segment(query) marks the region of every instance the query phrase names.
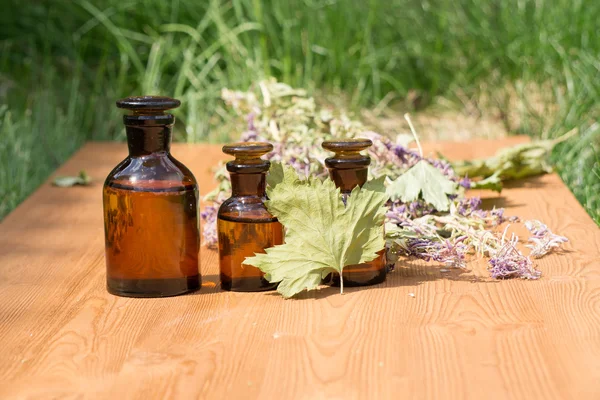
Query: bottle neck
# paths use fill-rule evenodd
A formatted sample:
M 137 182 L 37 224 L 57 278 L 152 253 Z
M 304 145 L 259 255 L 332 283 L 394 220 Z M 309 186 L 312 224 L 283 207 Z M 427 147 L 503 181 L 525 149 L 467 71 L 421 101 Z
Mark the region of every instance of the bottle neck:
M 254 196 L 263 197 L 265 196 L 266 182 L 266 172 L 258 173 L 238 173 L 230 172 L 231 179 L 232 191 L 232 197 L 243 196 Z
M 328 169 L 331 178 L 342 193 L 349 194 L 355 187 L 364 185 L 368 178 L 368 168 L 370 164 L 370 157 L 358 154 L 336 154 L 336 156 L 325 159 L 325 164 Z
M 149 155 L 155 153 L 167 153 L 170 151 L 171 133 L 171 128 L 166 126 L 144 127 L 128 127 L 126 129 L 129 151 L 129 155 L 133 157 L 137 157 Z
M 162 115 L 157 117 L 151 116 L 137 116 L 125 116 L 124 119 L 130 157 L 139 157 L 159 153 L 168 154 L 170 150 L 173 118 L 171 115 L 166 116 Z
M 329 173 L 331 178 L 343 194 L 348 194 L 357 186 L 362 186 L 367 181 L 368 175 L 368 166 L 363 168 L 342 169 L 334 168 L 330 168 Z

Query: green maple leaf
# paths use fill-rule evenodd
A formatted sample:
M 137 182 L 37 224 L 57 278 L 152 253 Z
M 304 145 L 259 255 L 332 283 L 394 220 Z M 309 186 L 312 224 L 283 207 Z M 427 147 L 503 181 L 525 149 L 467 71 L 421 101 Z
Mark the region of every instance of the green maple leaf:
M 299 181 L 299 177 L 293 168 L 289 166 L 284 167 L 281 163 L 275 162 L 271 164 L 267 178 L 267 183 L 269 187 L 269 197 L 270 195 L 270 191 L 274 189 L 278 185 L 284 182 L 287 184 L 292 184 L 295 182 Z
M 382 179 L 369 182 L 361 188 L 354 188 L 345 205 L 342 201 L 340 192 L 329 178 L 322 182 L 315 178 L 300 180 L 293 168 L 274 166 L 276 172 L 271 180 L 268 192 L 270 200 L 266 202 L 267 208 L 286 227 L 285 244 L 267 248 L 265 254 L 257 254 L 253 257 L 246 258 L 244 264 L 252 265 L 262 270 L 269 281 L 280 282 L 278 290 L 284 297 L 288 298 L 306 289 L 311 290 L 318 287 L 322 279 L 332 272 L 342 273 L 344 266 L 369 262 L 377 257 L 377 252 L 384 248 L 383 223 L 386 210 L 384 206 L 387 199 Z M 343 292 L 343 286 L 339 289 Z
M 418 199 L 421 193 L 423 200 L 432 205 L 439 211 L 445 211 L 449 210 L 450 202 L 447 195 L 457 194 L 457 184 L 448 179 L 441 171 L 433 166 L 425 160 L 421 160 L 389 185 L 388 192 L 391 200 L 395 200 L 399 199 L 403 202 L 410 202 Z

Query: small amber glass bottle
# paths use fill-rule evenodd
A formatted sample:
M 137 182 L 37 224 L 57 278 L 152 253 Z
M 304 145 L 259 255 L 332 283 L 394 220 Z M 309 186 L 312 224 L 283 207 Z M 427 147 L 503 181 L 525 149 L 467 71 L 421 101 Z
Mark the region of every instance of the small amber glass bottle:
M 246 257 L 253 256 L 257 253 L 265 253 L 264 249 L 276 245 L 283 244 L 283 227 L 273 215 L 269 213 L 263 202 L 266 198 L 265 190 L 266 184 L 266 174 L 270 166 L 270 162 L 259 157 L 273 150 L 272 144 L 260 142 L 243 142 L 223 146 L 223 152 L 229 155 L 235 156 L 235 160 L 228 162 L 226 166 L 231 175 L 232 196 L 223 203 L 218 212 L 218 220 L 217 224 L 221 285 L 224 290 L 247 292 L 271 290 L 276 288 L 277 284 L 270 283 L 264 278 L 264 274 L 257 268 L 243 263 Z
M 117 107 L 131 110 L 133 114 L 124 116 L 129 151 L 129 155 L 107 177 L 103 190 L 107 277 L 107 289 L 112 294 L 130 297 L 161 297 L 177 295 L 196 290 L 200 287 L 199 260 L 200 241 L 198 211 L 198 189 L 196 181 L 191 172 L 170 154 L 171 133 L 174 117 L 164 111 L 180 106 L 180 101 L 165 97 L 144 96 L 127 98 L 117 101 Z
M 325 164 L 329 171 L 331 178 L 342 192 L 342 199 L 345 203 L 352 190 L 357 186 L 361 186 L 367 181 L 370 158 L 359 153 L 373 145 L 370 139 L 357 139 L 333 140 L 323 141 L 322 148 L 334 152 L 335 156 L 326 159 Z M 371 262 L 363 264 L 346 266 L 343 271 L 344 286 L 364 286 L 376 284 L 386 281 L 387 267 L 385 259 L 385 248 L 379 252 L 379 256 Z M 339 274 L 332 274 L 330 281 L 334 285 L 340 285 Z

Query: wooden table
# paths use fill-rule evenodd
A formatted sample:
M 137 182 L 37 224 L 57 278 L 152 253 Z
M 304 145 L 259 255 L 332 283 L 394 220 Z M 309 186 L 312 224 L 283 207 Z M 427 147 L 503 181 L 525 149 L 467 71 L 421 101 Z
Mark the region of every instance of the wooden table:
M 469 263 L 470 272 L 440 272 L 439 266 L 413 261 L 401 262 L 384 284 L 370 288 L 350 289 L 341 297 L 333 287 L 287 301 L 272 293 L 253 294 L 221 292 L 218 287 L 217 254 L 213 250 L 202 249 L 203 288 L 196 294 L 164 299 L 134 299 L 114 297 L 106 292 L 101 194 L 102 180 L 126 153 L 125 144 L 89 143 L 59 170 L 58 174 L 74 174 L 85 168 L 96 180 L 92 187 L 58 188 L 45 184 L 0 224 L 0 398 L 134 398 L 355 399 L 399 398 L 404 399 L 600 399 L 600 231 L 556 175 L 549 175 L 512 185 L 500 195 L 484 192 L 485 204 L 507 207 L 507 213 L 544 220 L 552 230 L 570 238 L 564 254 L 547 256 L 536 263 L 544 275 L 540 281 L 491 281 L 482 261 Z M 218 145 L 173 145 L 173 154 L 193 170 L 204 194 L 214 186 L 209 169 L 223 158 Z M 503 141 L 428 146 L 455 158 L 489 155 L 500 146 L 523 140 L 514 138 Z

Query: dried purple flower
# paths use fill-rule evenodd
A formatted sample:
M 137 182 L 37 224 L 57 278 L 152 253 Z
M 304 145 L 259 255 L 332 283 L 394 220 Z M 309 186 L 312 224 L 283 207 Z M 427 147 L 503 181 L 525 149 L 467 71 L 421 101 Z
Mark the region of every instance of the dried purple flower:
M 455 202 L 456 212 L 461 216 L 469 218 L 474 218 L 480 220 L 489 226 L 497 226 L 502 224 L 507 221 L 515 222 L 519 218 L 513 217 L 506 218 L 504 214 L 505 210 L 502 208 L 495 208 L 489 211 L 483 210 L 480 208 L 482 203 L 480 197 L 471 197 L 469 198 L 464 198 L 460 199 Z
M 428 162 L 438 169 L 448 178 L 454 181 L 458 181 L 458 180 L 450 163 L 444 160 L 436 159 L 426 159 Z
M 387 214 L 386 212 L 386 217 L 387 221 L 394 224 L 399 225 L 403 222 L 408 218 L 407 213 L 406 205 L 404 203 L 396 202 L 390 202 L 388 206 L 389 208 Z
M 471 181 L 466 175 L 465 177 L 461 179 L 458 181 L 459 185 L 466 189 L 470 189 L 471 187 Z
M 496 208 L 490 211 L 490 216 L 492 219 L 493 225 L 499 225 L 505 222 L 504 212 L 504 208 L 500 208 L 496 209 Z
M 569 242 L 566 237 L 557 235 L 551 232 L 545 224 L 537 220 L 529 220 L 525 222 L 525 226 L 532 234 L 528 241 L 533 243 L 525 246 L 531 249 L 530 256 L 536 258 L 541 257 L 552 251 L 553 248 L 558 248 L 563 243 Z
M 523 255 L 515 246 L 518 240 L 515 236 L 512 240 L 506 242 L 494 256 L 489 259 L 489 268 L 492 278 L 497 279 L 503 279 L 517 277 L 524 279 L 537 279 L 541 276 L 541 272 L 535 269 L 530 258 Z
M 403 203 L 399 201 L 391 202 L 388 203 L 389 211 L 386 213 L 387 221 L 393 223 L 401 225 L 404 222 L 410 219 L 415 219 L 432 213 L 436 211 L 434 207 L 422 200 L 417 200 L 409 203 Z
M 405 168 L 410 167 L 417 163 L 421 158 L 418 152 L 409 149 L 401 145 L 391 145 L 389 148 L 390 152 L 397 157 L 399 163 L 403 165 Z
M 465 269 L 466 265 L 465 261 L 468 250 L 468 246 L 463 243 L 467 238 L 466 236 L 462 236 L 457 238 L 452 243 L 450 240 L 446 240 L 443 247 L 440 250 L 437 255 L 437 261 L 445 263 L 446 267 L 458 268 Z
M 216 248 L 218 239 L 216 226 L 217 222 L 217 215 L 220 204 L 216 202 L 210 205 L 207 205 L 201 213 L 201 215 L 203 230 L 204 243 L 207 247 L 212 248 Z
M 460 216 L 468 217 L 471 216 L 475 211 L 480 211 L 481 201 L 480 197 L 472 197 L 468 198 L 462 198 L 456 202 L 456 210 Z M 484 218 L 488 216 L 486 212 Z
M 463 244 L 464 238 L 459 238 L 452 243 L 450 240 L 440 241 L 435 241 L 428 239 L 415 238 L 407 240 L 406 255 L 411 256 L 427 261 L 434 261 L 444 263 L 447 267 L 460 268 L 465 268 L 465 258 L 467 250 L 467 246 Z
M 261 141 L 262 141 L 260 137 L 257 133 L 257 132 L 252 130 L 248 130 L 243 132 L 240 138 L 240 141 L 244 142 Z
M 248 127 L 248 131 L 252 131 L 256 132 L 256 127 L 254 123 L 256 115 L 257 114 L 253 111 L 246 116 L 246 119 Z

